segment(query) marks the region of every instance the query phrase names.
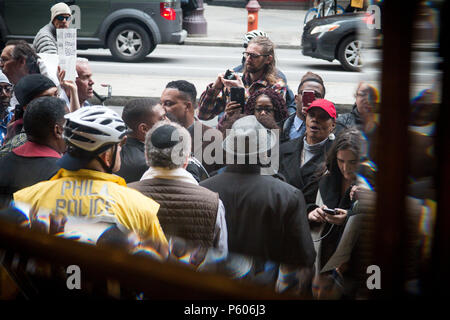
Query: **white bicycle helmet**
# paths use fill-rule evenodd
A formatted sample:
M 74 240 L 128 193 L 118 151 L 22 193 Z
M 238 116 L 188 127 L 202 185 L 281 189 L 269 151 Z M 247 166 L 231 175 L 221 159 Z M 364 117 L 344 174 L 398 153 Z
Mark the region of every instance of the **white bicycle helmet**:
M 250 40 L 256 37 L 260 36 L 264 37 L 268 37 L 267 33 L 263 31 L 259 30 L 252 30 L 254 31 L 247 32 L 244 36 L 244 45 L 247 45 Z
M 104 151 L 104 147 L 119 143 L 128 131 L 124 122 L 117 113 L 106 107 L 102 106 L 94 106 L 81 108 L 71 113 L 65 115 L 66 122 L 64 128 L 64 137 L 69 144 L 86 151 L 98 153 Z

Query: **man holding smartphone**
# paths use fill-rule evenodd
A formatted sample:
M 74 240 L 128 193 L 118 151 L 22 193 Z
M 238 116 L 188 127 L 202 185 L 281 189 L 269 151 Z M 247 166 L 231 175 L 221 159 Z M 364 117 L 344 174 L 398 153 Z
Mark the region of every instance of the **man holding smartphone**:
M 234 72 L 229 76 L 225 76 L 225 73 L 219 74 L 214 83 L 209 84 L 207 88 L 202 94 L 199 100 L 199 110 L 198 117 L 202 120 L 210 120 L 224 111 L 226 106 L 231 102 L 229 95 L 232 87 L 240 87 L 245 89 L 245 97 L 246 99 L 254 92 L 262 88 L 270 87 L 276 90 L 285 100 L 287 87 L 285 82 L 277 76 L 277 70 L 275 64 L 275 58 L 274 45 L 272 41 L 266 37 L 259 36 L 252 39 L 243 53 L 245 58 L 244 71 L 242 76 Z M 237 108 L 240 106 L 236 104 L 233 108 Z
M 300 137 L 304 135 L 306 128 L 305 119 L 306 113 L 306 109 L 315 99 L 321 99 L 325 97 L 325 88 L 322 77 L 312 72 L 307 72 L 302 78 L 298 88 L 298 92 L 295 98 L 297 106 L 297 111 L 286 119 L 282 124 L 282 133 L 280 137 L 281 142 L 292 140 Z

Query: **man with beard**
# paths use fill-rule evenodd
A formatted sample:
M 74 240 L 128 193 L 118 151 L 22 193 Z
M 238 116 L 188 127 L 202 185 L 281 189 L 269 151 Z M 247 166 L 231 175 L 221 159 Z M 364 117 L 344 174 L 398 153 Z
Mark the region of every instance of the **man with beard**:
M 51 18 L 49 23 L 42 27 L 36 35 L 33 42 L 34 47 L 38 53 L 45 53 L 56 54 L 58 53 L 57 44 L 57 29 L 68 29 L 71 22 L 72 16 L 70 7 L 66 3 L 61 2 L 52 6 L 50 10 L 51 14 Z
M 286 94 L 286 85 L 284 81 L 278 77 L 275 62 L 274 43 L 266 37 L 255 37 L 249 42 L 248 46 L 243 54 L 245 58 L 244 71 L 242 78 L 236 73 L 232 73 L 229 77 L 224 74 L 219 74 L 214 83 L 209 84 L 207 88 L 202 94 L 199 101 L 199 110 L 198 117 L 202 120 L 210 120 L 225 110 L 225 106 L 229 101 L 229 92 L 231 87 L 241 87 L 245 88 L 245 96 L 248 97 L 253 93 L 262 88 L 270 87 L 276 90 L 285 100 Z

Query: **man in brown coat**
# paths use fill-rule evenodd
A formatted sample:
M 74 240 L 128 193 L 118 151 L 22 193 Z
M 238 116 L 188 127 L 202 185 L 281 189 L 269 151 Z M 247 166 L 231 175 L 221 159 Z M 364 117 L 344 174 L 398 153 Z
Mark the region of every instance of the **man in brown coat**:
M 228 251 L 226 222 L 225 221 L 225 209 L 217 193 L 200 186 L 190 173 L 185 170 L 191 150 L 191 138 L 189 132 L 178 124 L 165 121 L 160 121 L 152 127 L 146 135 L 145 144 L 146 158 L 149 169 L 145 172 L 140 181 L 129 184 L 128 186 L 135 189 L 157 201 L 161 205 L 157 215 L 166 236 L 174 236 L 185 239 L 189 243 L 207 248 L 215 248 L 226 255 Z

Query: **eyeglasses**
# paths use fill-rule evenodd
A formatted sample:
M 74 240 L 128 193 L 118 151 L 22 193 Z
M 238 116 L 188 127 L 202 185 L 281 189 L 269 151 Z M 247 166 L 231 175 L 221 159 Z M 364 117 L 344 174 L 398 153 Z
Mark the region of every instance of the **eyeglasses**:
M 71 16 L 67 16 L 59 15 L 55 17 L 58 21 L 62 21 L 66 20 L 67 21 L 71 21 L 72 16 L 71 18 Z
M 9 58 L 0 58 L 0 64 L 4 64 L 12 59 Z
M 270 56 L 267 54 L 258 54 L 246 52 L 243 52 L 243 55 L 246 59 L 250 57 L 250 58 L 255 59 L 256 59 L 262 56 Z
M 255 110 L 256 112 L 261 113 L 264 111 L 266 113 L 274 113 L 274 109 L 271 107 L 256 107 Z
M 0 86 L 0 94 L 4 94 L 4 93 L 8 94 L 12 92 L 13 91 L 13 87 L 11 85 L 8 85 L 4 86 Z
M 367 97 L 369 94 L 369 92 L 359 92 L 355 95 L 358 97 Z

